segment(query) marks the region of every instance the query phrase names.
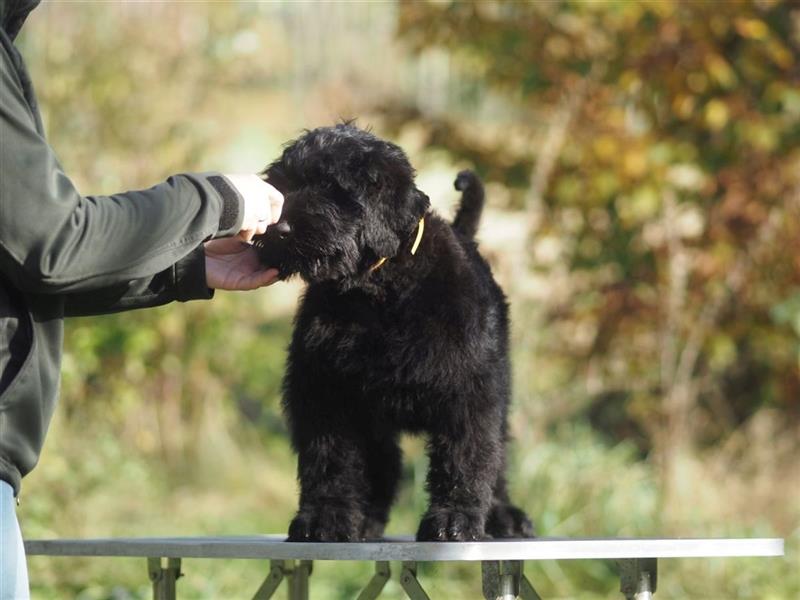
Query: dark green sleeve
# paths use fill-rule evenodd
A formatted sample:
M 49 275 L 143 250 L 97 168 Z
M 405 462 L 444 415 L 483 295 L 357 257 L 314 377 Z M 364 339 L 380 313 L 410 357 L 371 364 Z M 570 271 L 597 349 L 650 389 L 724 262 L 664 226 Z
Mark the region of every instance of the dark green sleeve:
M 164 305 L 170 302 L 212 298 L 215 292 L 206 285 L 205 253 L 201 245 L 170 267 L 151 277 L 137 279 L 88 292 L 69 293 L 62 295 L 64 302 L 64 313 L 66 317 L 97 315 Z
M 43 294 L 76 294 L 94 290 L 129 289 L 122 297 L 131 299 L 156 288 L 155 296 L 165 299 L 168 286 L 154 281 L 161 274 L 170 272 L 205 240 L 235 234 L 241 227 L 243 200 L 226 179 L 218 173 L 176 175 L 151 188 L 106 196 L 82 196 L 63 172 L 54 153 L 37 129 L 35 111 L 26 100 L 19 75 L 5 47 L 0 47 L 0 269 L 21 290 Z M 180 299 L 183 292 L 173 288 L 173 299 Z

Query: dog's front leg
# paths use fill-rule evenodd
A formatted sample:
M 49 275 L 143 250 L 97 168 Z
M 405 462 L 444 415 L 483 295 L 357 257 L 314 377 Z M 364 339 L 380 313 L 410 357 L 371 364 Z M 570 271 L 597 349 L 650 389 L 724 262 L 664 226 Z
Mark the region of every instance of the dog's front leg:
M 428 444 L 430 462 L 427 485 L 430 498 L 430 506 L 421 521 L 416 538 L 421 541 L 467 541 L 483 539 L 485 535 L 485 524 L 492 498 L 492 490 L 501 462 L 495 435 L 487 435 L 487 431 L 477 426 L 468 431 L 454 431 L 432 434 Z
M 366 465 L 363 441 L 354 431 L 331 430 L 325 431 L 316 431 L 305 437 L 298 446 L 298 476 L 300 483 L 300 504 L 298 512 L 289 527 L 289 541 L 357 541 L 361 539 L 364 523 L 364 495 L 368 487 L 365 481 Z

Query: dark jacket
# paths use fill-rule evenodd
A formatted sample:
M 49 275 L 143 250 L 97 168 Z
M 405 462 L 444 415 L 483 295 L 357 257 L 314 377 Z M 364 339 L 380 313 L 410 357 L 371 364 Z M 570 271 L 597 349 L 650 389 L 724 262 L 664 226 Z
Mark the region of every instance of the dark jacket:
M 33 90 L 22 60 L 12 42 L 27 15 L 39 0 L 0 0 L 0 478 L 10 483 L 18 495 L 21 480 L 36 464 L 57 398 L 64 316 L 99 314 L 212 296 L 206 285 L 202 241 L 237 233 L 242 221 L 242 198 L 219 173 L 177 175 L 152 188 L 106 196 L 81 196 L 61 168 L 55 154 L 46 141 Z

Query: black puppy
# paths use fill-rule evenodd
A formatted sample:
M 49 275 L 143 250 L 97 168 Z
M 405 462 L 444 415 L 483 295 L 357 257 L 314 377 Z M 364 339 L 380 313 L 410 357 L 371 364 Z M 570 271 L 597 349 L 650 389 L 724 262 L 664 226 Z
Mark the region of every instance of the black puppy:
M 473 172 L 460 172 L 454 185 L 464 193 L 452 227 L 429 209 L 429 198 L 415 187 L 414 171 L 402 149 L 350 124 L 312 130 L 288 145 L 280 158 L 266 169 L 267 180 L 286 195 L 282 220 L 255 242 L 264 263 L 278 268 L 282 278 L 297 273 L 309 284 L 297 312 L 284 383 L 284 405 L 295 450 L 299 454 L 300 507 L 288 530 L 291 541 L 350 541 L 379 538 L 383 534 L 401 471 L 400 432 L 427 433 L 430 463 L 427 485 L 431 503 L 418 528 L 418 540 L 476 540 L 488 537 L 532 537 L 532 525 L 524 513 L 509 502 L 504 475 L 510 383 L 507 303 L 473 240 L 484 201 L 483 187 Z

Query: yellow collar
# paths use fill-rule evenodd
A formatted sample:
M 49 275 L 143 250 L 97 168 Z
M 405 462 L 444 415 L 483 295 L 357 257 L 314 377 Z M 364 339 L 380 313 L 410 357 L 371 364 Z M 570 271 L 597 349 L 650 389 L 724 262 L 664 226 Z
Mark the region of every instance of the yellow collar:
M 418 249 L 423 235 L 425 222 L 424 221 L 424 215 L 420 220 L 418 224 L 416 237 L 410 251 L 410 255 L 415 255 Z M 382 266 L 388 259 L 387 257 L 381 257 L 377 262 L 370 267 L 369 271 L 370 273 L 376 270 Z
M 417 234 L 414 242 L 410 251 L 411 256 L 415 254 L 420 244 L 423 235 L 425 222 L 424 221 L 424 217 L 422 217 L 418 223 Z

